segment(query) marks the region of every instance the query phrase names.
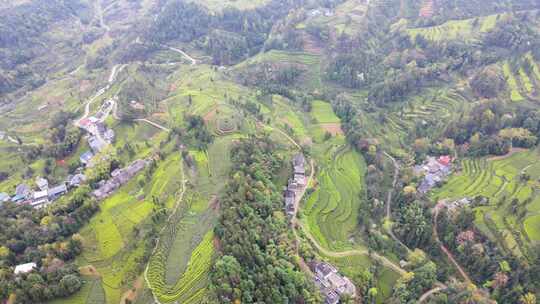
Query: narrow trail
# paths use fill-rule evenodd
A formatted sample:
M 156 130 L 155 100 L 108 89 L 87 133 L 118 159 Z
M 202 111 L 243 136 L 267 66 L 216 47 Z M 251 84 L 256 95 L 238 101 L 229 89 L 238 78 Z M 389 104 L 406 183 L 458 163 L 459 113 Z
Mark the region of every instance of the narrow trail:
M 171 50 L 180 54 L 186 58 L 193 63 L 191 63 L 191 65 L 195 65 L 199 62 L 194 58 L 192 57 L 188 54 L 182 50 L 177 48 L 166 46 L 165 46 L 167 49 Z
M 183 162 L 182 159 L 180 162 L 181 166 L 182 184 L 182 188 L 176 201 L 175 207 L 167 219 L 166 223 L 161 229 L 158 234 L 158 238 L 156 244 L 153 249 L 151 256 L 155 254 L 160 244 L 161 236 L 166 228 L 168 227 L 174 215 L 177 211 L 183 200 L 184 195 L 186 190 L 186 186 L 187 180 L 185 177 Z M 153 291 L 152 285 L 148 277 L 148 272 L 150 261 L 148 261 L 144 272 L 144 279 L 151 292 L 154 299 L 154 303 L 161 304 L 161 303 Z
M 426 292 L 419 298 L 418 303 L 419 304 L 420 304 L 427 300 L 432 295 L 445 290 L 448 288 L 446 285 L 440 284 L 441 285 L 437 286 L 430 290 Z
M 444 245 L 440 240 L 438 234 L 437 228 L 438 224 L 438 218 L 439 212 L 442 207 L 441 203 L 438 203 L 433 210 L 433 223 L 434 221 L 433 229 L 433 234 L 435 237 L 436 242 L 439 244 L 440 248 L 446 255 L 450 261 L 458 271 L 467 284 L 474 284 L 470 278 L 460 265 L 458 263 L 455 259 L 453 255 Z
M 167 132 L 171 132 L 171 130 L 170 129 L 159 124 L 154 122 L 147 119 L 136 119 L 133 121 L 143 122 L 147 123 L 155 127 Z
M 393 195 L 398 182 L 400 166 L 396 159 L 386 152 L 386 151 L 382 153 L 389 158 L 392 162 L 394 167 L 394 173 L 392 185 L 391 189 L 389 189 L 387 197 L 386 208 L 386 219 L 392 223 L 392 216 L 391 207 Z M 393 240 L 399 244 L 409 252 L 411 251 L 394 233 L 391 227 L 390 227 L 387 232 Z

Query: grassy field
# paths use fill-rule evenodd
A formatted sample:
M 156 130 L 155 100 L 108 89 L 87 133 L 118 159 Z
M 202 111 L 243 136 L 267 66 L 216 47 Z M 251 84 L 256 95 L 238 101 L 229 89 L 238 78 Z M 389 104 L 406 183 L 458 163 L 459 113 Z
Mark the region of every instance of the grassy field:
M 461 162 L 462 172 L 454 176 L 441 188 L 437 189 L 431 194 L 434 200 L 447 199 L 458 199 L 464 197 L 473 197 L 480 195 L 490 198 L 490 205 L 476 208 L 476 223 L 479 229 L 502 245 L 508 251 L 518 256 L 527 256 L 530 245 L 534 244 L 540 240 L 537 229 L 540 225 L 540 201 L 538 177 L 540 173 L 540 155 L 538 150 L 517 153 L 507 158 L 497 160 L 475 159 L 466 159 Z M 520 179 L 521 173 L 527 173 L 532 177 L 528 182 Z M 517 204 L 513 205 L 512 200 L 517 200 Z
M 317 176 L 317 189 L 307 199 L 302 208 L 302 212 L 311 232 L 324 247 L 338 250 L 355 247 L 354 239 L 357 223 L 358 210 L 361 206 L 363 201 L 361 198 L 365 190 L 363 186 L 366 167 L 363 159 L 357 152 L 342 146 L 333 146 L 326 151 L 324 161 L 319 161 L 320 170 Z
M 313 106 L 311 113 L 312 117 L 316 122 L 321 123 L 338 123 L 341 121 L 340 120 L 335 114 L 330 103 L 323 101 L 319 100 L 315 100 L 313 103 L 312 108 Z

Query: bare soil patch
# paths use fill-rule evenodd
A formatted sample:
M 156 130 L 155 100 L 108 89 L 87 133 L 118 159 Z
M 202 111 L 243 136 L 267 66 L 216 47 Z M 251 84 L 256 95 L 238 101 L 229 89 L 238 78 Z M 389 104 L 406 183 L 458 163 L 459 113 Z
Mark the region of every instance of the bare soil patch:
M 326 123 L 320 125 L 323 130 L 325 130 L 325 132 L 328 132 L 334 136 L 337 135 L 343 135 L 344 133 L 341 127 L 341 123 Z
M 81 275 L 93 277 L 98 278 L 102 277 L 101 276 L 99 272 L 97 270 L 93 265 L 86 265 L 88 266 L 83 266 L 79 268 L 79 273 L 80 271 Z
M 204 115 L 203 119 L 205 123 L 208 123 L 214 119 L 217 114 L 217 106 L 210 111 L 206 114 Z
M 134 283 L 133 288 L 129 290 L 123 294 L 121 299 L 120 304 L 125 304 L 129 299 L 130 303 L 134 303 L 140 291 L 143 289 L 144 285 L 144 281 L 142 276 L 140 276 Z

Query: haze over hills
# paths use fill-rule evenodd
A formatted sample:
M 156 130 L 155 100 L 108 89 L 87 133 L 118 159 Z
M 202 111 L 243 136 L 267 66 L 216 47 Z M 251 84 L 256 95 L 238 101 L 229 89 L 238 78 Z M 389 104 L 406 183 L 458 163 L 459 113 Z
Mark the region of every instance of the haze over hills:
M 0 1 L 0 301 L 14 303 L 536 303 L 540 292 L 540 164 L 540 4 L 534 0 L 122 0 Z

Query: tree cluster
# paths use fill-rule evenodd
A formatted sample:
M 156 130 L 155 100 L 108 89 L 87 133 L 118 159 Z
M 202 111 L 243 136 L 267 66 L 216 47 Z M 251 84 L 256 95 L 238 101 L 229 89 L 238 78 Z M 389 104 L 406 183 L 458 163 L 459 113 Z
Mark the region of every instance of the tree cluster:
M 221 201 L 222 213 L 215 231 L 221 243 L 221 255 L 216 262 L 211 273 L 212 289 L 216 292 L 219 303 L 320 303 L 318 299 L 304 274 L 298 269 L 293 258 L 293 244 L 288 232 L 287 220 L 283 213 L 283 204 L 280 191 L 272 181 L 274 175 L 284 163 L 275 153 L 276 145 L 267 138 L 250 138 L 242 140 L 232 148 L 233 171 L 224 196 Z

